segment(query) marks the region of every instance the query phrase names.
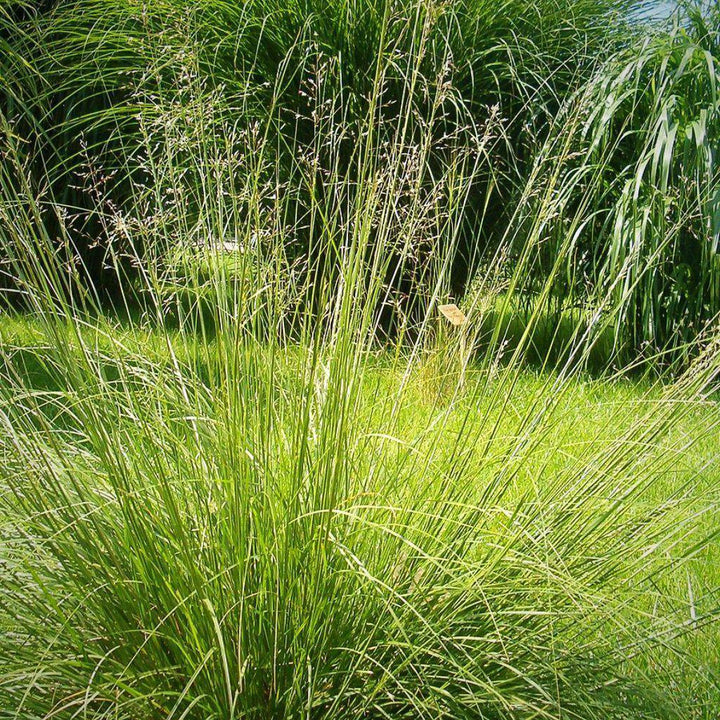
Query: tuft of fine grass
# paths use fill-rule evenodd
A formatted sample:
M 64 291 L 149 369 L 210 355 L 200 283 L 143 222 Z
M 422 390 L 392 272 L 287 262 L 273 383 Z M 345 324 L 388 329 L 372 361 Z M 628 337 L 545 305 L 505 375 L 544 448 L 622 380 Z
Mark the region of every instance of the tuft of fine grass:
M 236 123 L 224 94 L 204 81 L 193 42 L 167 65 L 157 56 L 141 59 L 154 80 L 174 79 L 167 94 L 140 89 L 145 112 L 134 118 L 138 173 L 127 174 L 128 204 L 108 203 L 100 159 L 88 150 L 94 219 L 110 240 L 101 257 L 122 281 L 113 314 L 105 314 L 90 262 L 69 262 L 78 234 L 70 204 L 38 179 L 10 117 L 1 113 L 0 248 L 28 319 L 4 326 L 0 340 L 0 555 L 4 576 L 0 606 L 0 717 L 141 719 L 326 718 L 663 718 L 712 717 L 719 707 L 712 649 L 717 633 L 717 577 L 701 566 L 717 554 L 718 337 L 713 327 L 695 345 L 685 372 L 629 390 L 584 380 L 579 375 L 633 292 L 618 272 L 566 334 L 553 334 L 534 377 L 523 370 L 557 280 L 574 257 L 573 234 L 562 242 L 534 298 L 524 284 L 564 193 L 560 162 L 548 180 L 541 161 L 529 177 L 515 220 L 491 254 L 480 254 L 464 306 L 470 322 L 465 335 L 440 332 L 436 306 L 452 297 L 452 267 L 460 252 L 464 220 L 503 124 L 499 116 L 460 124 L 444 140 L 449 152 L 435 155 L 436 130 L 448 117 L 448 103 L 465 119 L 470 108 L 442 73 L 422 79 L 434 18 L 420 13 L 395 120 L 388 125 L 381 102 L 398 69 L 389 57 L 376 58 L 368 108 L 350 120 L 332 82 L 313 94 L 313 136 L 289 135 L 284 168 L 275 165 L 284 71 L 272 78 L 265 122 Z M 489 322 L 489 309 L 511 316 L 518 301 L 528 308 L 512 343 L 507 322 Z M 427 92 L 428 113 L 416 115 L 413 90 Z M 612 402 L 583 402 L 583 393 L 612 393 Z M 349 159 L 332 142 L 352 137 Z M 689 662 L 708 668 L 688 679 Z M 517 255 L 518 227 L 529 232 Z M 189 73 L 175 78 L 175 61 Z

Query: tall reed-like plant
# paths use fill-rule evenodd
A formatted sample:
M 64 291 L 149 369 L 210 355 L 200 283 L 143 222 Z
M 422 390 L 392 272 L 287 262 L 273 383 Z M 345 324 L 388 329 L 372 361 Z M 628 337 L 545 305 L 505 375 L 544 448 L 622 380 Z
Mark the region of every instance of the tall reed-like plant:
M 717 389 L 719 357 L 714 336 L 683 376 L 628 415 L 619 408 L 609 420 L 618 431 L 558 467 L 551 462 L 563 446 L 551 436 L 604 314 L 573 336 L 566 364 L 540 381 L 520 414 L 512 410 L 521 388 L 520 360 L 532 339 L 529 330 L 503 365 L 500 329 L 476 359 L 479 374 L 434 399 L 423 386 L 410 432 L 406 415 L 440 302 L 448 299 L 452 262 L 471 189 L 496 132 L 493 123 L 465 128 L 461 144 L 439 166 L 432 154 L 434 123 L 415 117 L 410 86 L 393 137 L 380 132 L 382 110 L 371 102 L 351 151 L 351 175 L 332 151 L 297 141 L 288 148 L 294 180 L 310 197 L 307 215 L 299 216 L 285 176 L 275 170 L 274 117 L 250 128 L 228 116 L 224 97 L 196 75 L 189 47 L 187 85 L 176 94 L 142 96 L 146 111 L 137 121 L 139 174 L 132 176 L 131 203 L 122 209 L 104 202 L 101 184 L 93 211 L 110 239 L 104 260 L 119 267 L 130 259 L 134 272 L 123 287 L 132 324 L 104 316 L 81 263 L 57 263 L 53 250 L 76 239 L 61 199 L 39 193 L 14 126 L 1 115 L 3 164 L 0 168 L 0 243 L 41 338 L 34 352 L 47 386 L 39 386 L 11 342 L 0 345 L 0 562 L 4 563 L 0 615 L 0 717 L 179 718 L 567 718 L 680 717 L 692 703 L 642 661 L 714 617 L 709 598 L 697 597 L 690 628 L 672 607 L 660 615 L 647 607 L 646 590 L 703 550 L 713 536 L 712 503 L 693 491 L 693 475 L 682 476 L 665 492 L 671 461 L 717 430 L 715 415 L 700 423 L 692 439 L 671 432 Z M 561 185 L 546 186 L 540 176 L 527 195 L 546 194 L 520 263 L 507 237 L 475 286 L 510 296 L 521 286 Z M 314 97 L 318 144 L 344 136 L 345 122 L 320 85 Z M 392 279 L 408 267 L 416 301 L 411 312 L 400 302 Z M 319 246 L 304 256 L 291 254 L 293 235 L 309 223 Z M 393 62 L 381 56 L 374 65 L 374 98 L 379 98 Z M 439 75 L 428 104 L 443 114 L 448 90 Z M 389 306 L 398 328 L 379 353 L 384 313 Z M 556 259 L 551 281 L 573 254 L 569 241 Z M 60 238 L 48 233 L 47 213 L 53 212 Z M 605 307 L 621 308 L 608 291 Z
M 564 110 L 546 148 L 536 159 L 546 177 L 560 176 L 565 189 L 555 202 L 555 211 L 545 229 L 546 238 L 532 267 L 541 288 L 550 268 L 562 256 L 569 236 L 574 247 L 573 257 L 555 283 L 552 295 L 562 303 L 592 306 L 594 294 L 604 295 L 611 286 L 619 309 L 613 328 L 619 350 L 627 358 L 642 353 L 646 358 L 685 359 L 694 340 L 720 313 L 718 237 L 718 200 L 720 196 L 717 158 L 719 103 L 716 9 L 689 4 L 684 14 L 677 15 L 673 31 L 652 36 L 640 46 L 627 49 L 607 64 Z M 536 199 L 532 197 L 529 208 L 517 217 L 532 217 L 538 214 Z M 520 219 L 515 225 L 521 239 L 525 232 Z

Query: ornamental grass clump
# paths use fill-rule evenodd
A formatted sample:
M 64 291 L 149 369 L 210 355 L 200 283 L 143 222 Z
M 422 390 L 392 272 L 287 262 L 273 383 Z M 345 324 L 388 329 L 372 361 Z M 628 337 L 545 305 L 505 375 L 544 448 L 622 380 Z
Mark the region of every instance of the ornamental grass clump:
M 372 100 L 360 119 L 343 117 L 339 91 L 318 81 L 311 95 L 312 142 L 290 134 L 279 169 L 275 123 L 285 74 L 273 78 L 266 120 L 247 124 L 233 115 L 253 100 L 250 91 L 234 106 L 198 72 L 192 43 L 181 59 L 149 58 L 146 73 L 164 80 L 181 66 L 168 95 L 135 88 L 133 171 L 125 177 L 126 202 L 115 204 L 105 180 L 103 154 L 86 145 L 84 179 L 92 184 L 91 219 L 103 232 L 102 262 L 122 281 L 111 309 L 93 281 L 93 268 L 75 254 L 77 210 L 41 183 L 11 117 L 0 111 L 0 249 L 30 332 L 0 337 L 0 718 L 180 719 L 298 718 L 687 718 L 718 709 L 711 668 L 688 681 L 684 664 L 694 641 L 713 646 L 716 615 L 713 575 L 693 584 L 691 617 L 676 586 L 712 555 L 717 532 L 716 451 L 701 450 L 717 436 L 718 338 L 712 327 L 698 340 L 685 371 L 639 390 L 633 403 L 602 407 L 607 421 L 568 443 L 566 434 L 578 426 L 576 395 L 593 346 L 621 313 L 631 292 L 617 275 L 569 335 L 553 335 L 544 372 L 531 377 L 524 368 L 553 285 L 573 256 L 572 236 L 562 244 L 521 333 L 510 345 L 502 323 L 485 335 L 480 318 L 492 304 L 516 301 L 562 195 L 540 170 L 528 180 L 523 198 L 541 199 L 519 256 L 515 221 L 492 254 L 475 256 L 472 291 L 459 301 L 469 317 L 463 368 L 441 393 L 427 392 L 427 356 L 455 354 L 459 336 L 438 347 L 437 306 L 450 300 L 464 223 L 478 177 L 492 177 L 491 149 L 503 134 L 503 119 L 492 112 L 480 124 L 450 82 L 451 62 L 423 81 L 419 74 L 430 48 L 419 43 L 390 134 L 381 103 L 397 68 L 384 56 L 372 67 Z M 456 123 L 442 138 L 448 153 L 435 154 L 436 130 L 446 122 L 449 103 Z M 411 98 L 415 80 L 427 93 L 428 115 L 417 115 Z M 332 144 L 357 127 L 350 147 Z

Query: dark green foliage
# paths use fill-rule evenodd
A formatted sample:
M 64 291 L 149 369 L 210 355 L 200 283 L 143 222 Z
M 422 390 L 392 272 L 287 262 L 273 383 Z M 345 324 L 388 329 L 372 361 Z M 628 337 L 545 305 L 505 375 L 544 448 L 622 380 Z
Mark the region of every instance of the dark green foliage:
M 633 4 L 624 0 L 485 3 L 471 0 L 451 4 L 366 0 L 350 2 L 185 2 L 166 0 L 150 4 L 86 1 L 61 3 L 51 12 L 20 20 L 16 14 L 5 18 L 4 25 L 15 59 L 7 63 L 7 116 L 20 138 L 37 187 L 74 214 L 73 240 L 93 282 L 112 294 L 117 292 L 118 270 L 106 261 L 113 214 L 132 208 L 145 180 L 136 119 L 170 104 L 187 102 L 187 92 L 197 83 L 208 93 L 220 89 L 228 118 L 248 129 L 258 123 L 276 137 L 271 179 L 279 181 L 288 200 L 286 222 L 296 227 L 296 255 L 305 255 L 318 240 L 305 221 L 329 171 L 353 179 L 362 161 L 354 151 L 369 115 L 376 115 L 378 151 L 400 133 L 410 140 L 431 123 L 434 148 L 429 161 L 436 171 L 454 150 L 468 125 L 498 124 L 497 137 L 475 182 L 455 266 L 455 287 L 461 289 L 472 260 L 507 222 L 507 208 L 538 143 L 560 104 L 625 35 L 611 30 Z M 297 169 L 312 157 L 314 179 Z M 399 289 L 407 294 L 412 283 L 405 277 Z M 185 179 L 188 184 L 200 182 L 190 171 Z M 345 189 L 352 204 L 352 181 Z M 337 134 L 327 138 L 329 125 Z M 443 98 L 434 107 L 441 87 Z M 57 230 L 49 219 L 51 236 Z

